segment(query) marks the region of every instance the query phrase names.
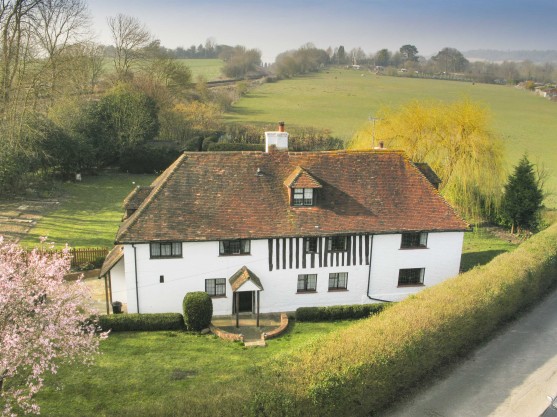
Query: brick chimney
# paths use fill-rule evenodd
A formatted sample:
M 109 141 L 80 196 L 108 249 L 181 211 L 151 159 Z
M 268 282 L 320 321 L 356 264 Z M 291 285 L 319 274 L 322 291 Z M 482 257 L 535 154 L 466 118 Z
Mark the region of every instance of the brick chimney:
M 278 125 L 278 131 L 272 132 L 265 132 L 265 152 L 269 152 L 273 148 L 277 150 L 288 151 L 288 140 L 289 134 L 285 130 L 285 124 L 281 121 Z

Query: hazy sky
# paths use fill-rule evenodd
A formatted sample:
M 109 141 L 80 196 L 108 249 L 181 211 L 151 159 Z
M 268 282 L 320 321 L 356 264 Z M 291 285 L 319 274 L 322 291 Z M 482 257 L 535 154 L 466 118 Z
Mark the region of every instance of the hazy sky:
M 292 0 L 274 1 L 238 0 L 234 1 L 214 0 L 89 0 L 89 6 L 94 18 L 94 27 L 100 43 L 111 44 L 106 18 L 121 13 L 135 17 L 144 22 L 153 35 L 160 40 L 162 45 L 171 48 L 198 45 L 211 36 L 219 44 L 238 45 L 261 49 L 265 63 L 273 61 L 277 54 L 289 49 L 295 49 L 308 42 L 325 49 L 329 46 L 343 45 L 347 51 L 360 46 L 367 54 L 385 48 L 395 51 L 403 44 L 414 44 L 421 54 L 428 56 L 447 46 L 463 51 L 471 49 L 530 50 L 557 49 L 557 0 L 342 0 Z

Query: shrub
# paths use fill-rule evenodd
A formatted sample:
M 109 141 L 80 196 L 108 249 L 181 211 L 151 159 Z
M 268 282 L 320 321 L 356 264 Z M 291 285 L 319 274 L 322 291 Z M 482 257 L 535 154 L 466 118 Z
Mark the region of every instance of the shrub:
M 99 316 L 99 324 L 102 330 L 112 330 L 113 332 L 128 331 L 147 331 L 170 330 L 184 330 L 184 320 L 182 314 L 178 313 L 134 314 L 125 314 L 105 315 Z
M 187 293 L 183 300 L 184 322 L 188 330 L 196 331 L 200 331 L 208 327 L 211 321 L 213 310 L 212 301 L 209 295 L 205 292 L 193 292 Z
M 157 147 L 149 145 L 144 145 L 130 149 L 122 154 L 119 161 L 121 171 L 137 174 L 144 173 L 148 173 L 150 174 L 163 171 L 172 163 L 176 160 L 180 153 L 174 149 Z
M 316 321 L 329 321 L 353 319 L 359 319 L 380 313 L 388 304 L 380 303 L 382 304 L 376 303 L 375 304 L 353 305 L 343 305 L 324 307 L 302 307 L 297 309 L 295 317 L 297 321 L 315 322 Z

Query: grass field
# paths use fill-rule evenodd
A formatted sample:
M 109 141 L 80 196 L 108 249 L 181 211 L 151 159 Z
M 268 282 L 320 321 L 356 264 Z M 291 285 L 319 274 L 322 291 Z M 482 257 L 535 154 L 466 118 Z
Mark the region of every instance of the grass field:
M 188 66 L 192 73 L 192 82 L 196 82 L 199 75 L 204 76 L 207 81 L 218 80 L 216 79 L 222 78 L 221 68 L 223 67 L 223 61 L 219 59 L 177 59 L 176 61 Z M 103 69 L 106 74 L 110 74 L 114 72 L 114 64 L 112 58 L 105 58 L 103 62 Z
M 123 200 L 132 190 L 135 185 L 149 185 L 156 176 L 150 175 L 136 175 L 114 172 L 108 173 L 104 172 L 97 176 L 84 176 L 83 181 L 78 183 L 70 182 L 62 184 L 60 203 L 55 210 L 46 213 L 43 217 L 20 243 L 25 246 L 36 246 L 40 236 L 46 236 L 58 246 L 63 246 L 67 243 L 73 247 L 92 247 L 97 246 L 112 247 L 117 230 L 124 212 L 122 205 Z
M 542 162 L 552 171 L 557 164 L 557 141 L 554 136 L 557 129 L 557 103 L 548 101 L 529 92 L 506 86 L 450 81 L 379 76 L 368 72 L 338 69 L 331 69 L 321 73 L 263 85 L 252 91 L 238 101 L 225 119 L 229 122 L 254 123 L 273 128 L 279 120 L 285 120 L 287 125 L 314 126 L 330 129 L 334 135 L 347 140 L 383 106 L 396 106 L 411 100 L 433 100 L 452 101 L 465 97 L 481 103 L 491 110 L 493 130 L 504 139 L 509 170 L 516 163 L 523 153 L 527 152 L 532 162 Z M 554 170 L 546 185 L 549 191 L 557 192 L 556 172 Z M 557 198 L 554 194 L 547 201 L 548 207 L 557 207 Z
M 219 59 L 179 59 L 178 61 L 189 67 L 192 73 L 192 81 L 196 82 L 199 75 L 204 76 L 207 81 L 216 80 L 223 77 L 221 70 L 223 66 L 223 61 Z
M 298 347 L 319 335 L 347 326 L 350 322 L 330 323 L 295 323 L 286 335 L 269 341 L 266 348 L 247 349 L 237 343 L 227 342 L 210 335 L 204 336 L 182 332 L 135 332 L 111 334 L 107 340 L 101 342 L 101 353 L 94 366 L 77 370 L 75 366 L 63 367 L 57 375 L 49 376 L 46 381 L 46 389 L 37 396 L 43 416 L 78 416 L 159 415 L 151 410 L 166 409 L 169 416 L 179 403 L 185 408 L 192 399 L 210 399 L 213 403 L 219 401 L 219 387 L 228 387 L 224 391 L 235 385 L 240 390 L 254 364 L 260 364 L 276 355 Z

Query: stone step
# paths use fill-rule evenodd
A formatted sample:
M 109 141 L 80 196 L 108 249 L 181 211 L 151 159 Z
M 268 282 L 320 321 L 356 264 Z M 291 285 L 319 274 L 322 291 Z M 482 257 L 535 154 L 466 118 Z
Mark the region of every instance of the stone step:
M 258 339 L 260 340 L 254 340 L 244 341 L 244 346 L 247 347 L 264 347 L 266 346 L 266 342 L 264 340 Z

